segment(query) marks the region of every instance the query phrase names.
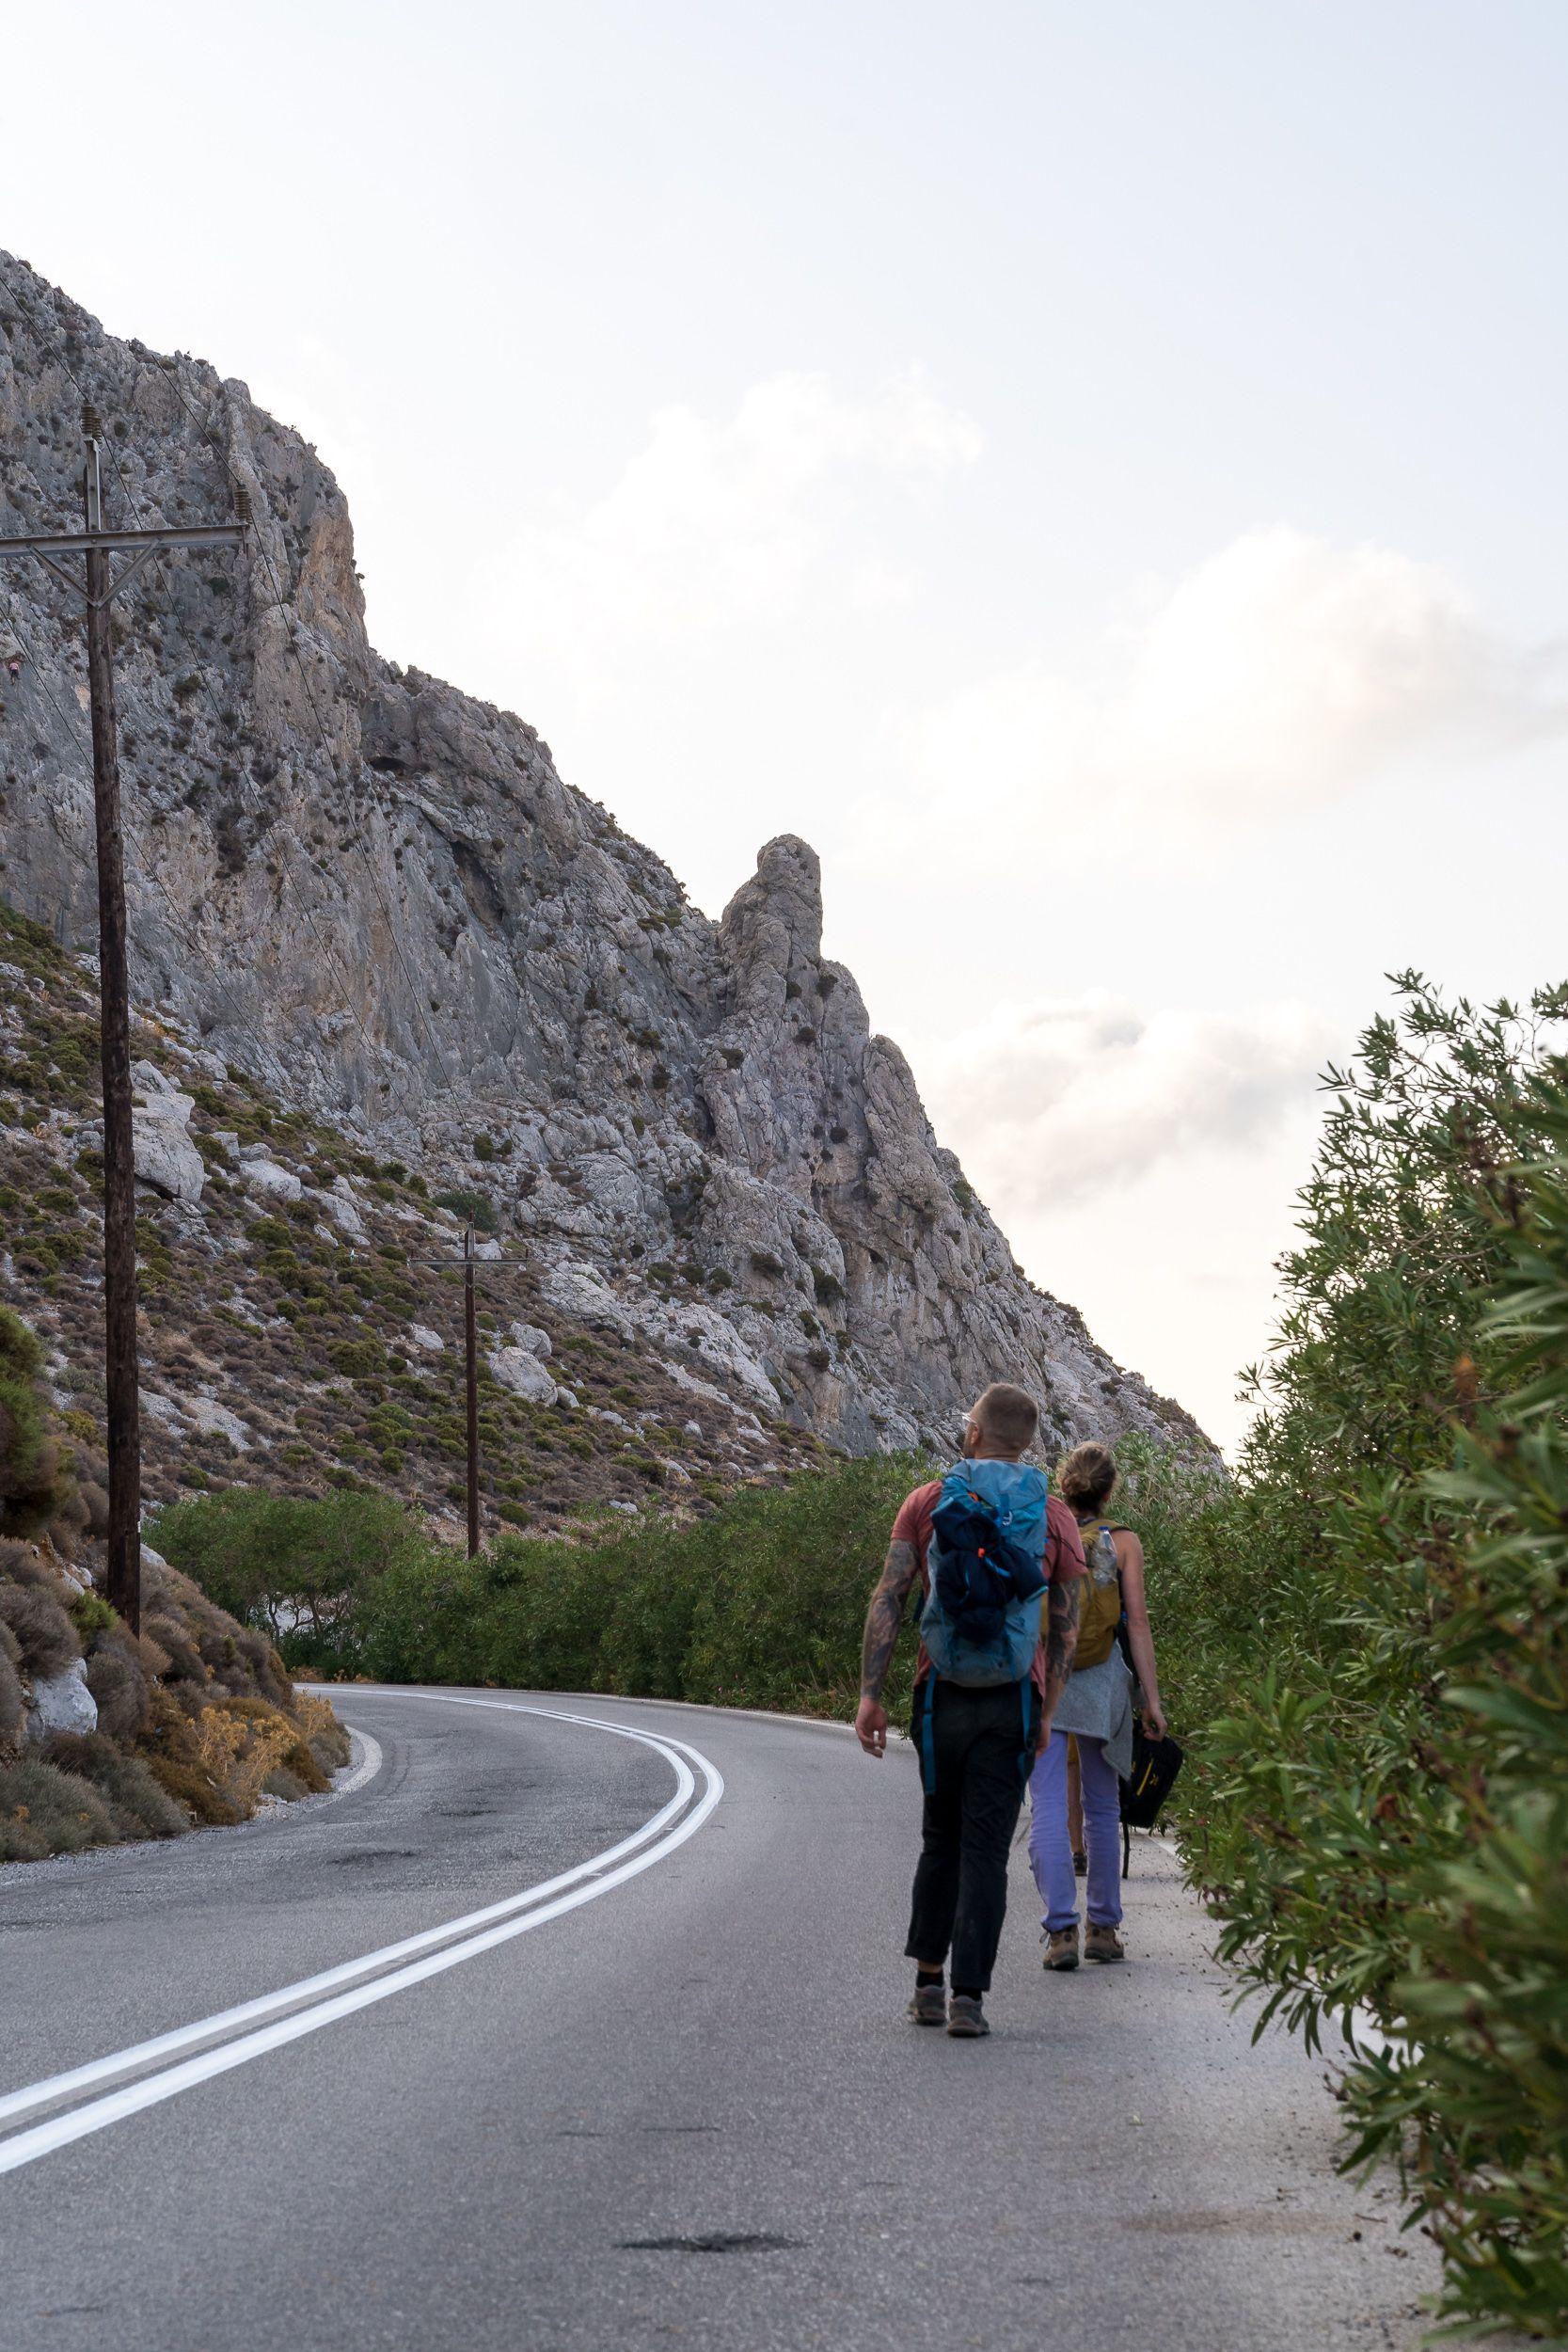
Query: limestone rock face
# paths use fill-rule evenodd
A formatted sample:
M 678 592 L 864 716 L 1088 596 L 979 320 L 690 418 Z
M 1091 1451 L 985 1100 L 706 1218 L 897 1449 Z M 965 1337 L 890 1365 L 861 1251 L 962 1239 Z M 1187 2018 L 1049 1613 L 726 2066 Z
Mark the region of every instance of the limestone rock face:
M 545 1354 L 550 1350 L 548 1337 L 527 1325 L 514 1324 L 505 1343 L 490 1351 L 487 1359 L 491 1371 L 505 1388 L 530 1401 L 545 1405 L 555 1404 L 559 1392 L 557 1385 L 539 1359 L 540 1351 L 534 1343 L 543 1339 Z
M 134 1064 L 133 1136 L 134 1162 L 136 1178 L 167 1198 L 195 1205 L 200 1199 L 206 1177 L 205 1164 L 188 1131 L 194 1098 L 175 1089 L 165 1075 L 149 1062 Z
M 8 262 L 18 308 L 0 324 L 0 531 L 61 526 L 76 516 L 80 385 L 103 413 L 110 519 L 225 519 L 244 485 L 256 519 L 237 553 L 190 553 L 140 575 L 121 599 L 118 674 L 135 991 L 140 1007 L 196 1024 L 202 1050 L 338 1128 L 361 1152 L 414 1169 L 490 1235 L 486 1249 L 533 1259 L 555 1310 L 631 1336 L 693 1394 L 721 1394 L 743 1419 L 786 1419 L 852 1450 L 951 1440 L 957 1413 L 990 1377 L 1016 1377 L 1042 1399 L 1049 1440 L 1140 1429 L 1203 1448 L 1193 1423 L 1096 1348 L 1077 1313 L 1034 1288 L 926 1117 L 909 1063 L 870 1027 L 852 975 L 821 954 L 822 895 L 816 853 L 788 832 L 770 841 L 717 923 L 691 908 L 670 869 L 560 776 L 534 727 L 419 672 L 386 663 L 368 645 L 347 506 L 318 453 L 203 363 L 119 341 L 20 263 Z M 8 583 L 24 667 L 5 684 L 5 891 L 63 940 L 87 947 L 95 932 L 90 774 L 79 620 L 44 572 L 12 571 Z M 196 1203 L 199 1171 L 179 1153 L 180 1116 L 147 1097 L 148 1179 Z M 252 1146 L 235 1172 L 258 1204 L 298 1198 L 300 1181 Z M 359 1215 L 341 1179 L 321 1216 L 351 1248 Z
M 260 1198 L 275 1199 L 291 1203 L 303 1198 L 302 1179 L 265 1156 L 259 1156 L 242 1165 L 241 1180 L 246 1191 Z

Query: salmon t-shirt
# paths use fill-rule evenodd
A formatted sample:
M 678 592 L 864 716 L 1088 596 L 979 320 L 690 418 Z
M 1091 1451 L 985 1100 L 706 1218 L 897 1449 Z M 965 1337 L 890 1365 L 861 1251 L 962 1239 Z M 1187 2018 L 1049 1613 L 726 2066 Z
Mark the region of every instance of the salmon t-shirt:
M 1047 1501 L 1047 1537 L 1042 1564 L 1049 1585 L 1068 1583 L 1085 1575 L 1086 1565 L 1077 1521 L 1069 1507 L 1053 1496 Z M 913 1490 L 899 1508 L 892 1531 L 892 1541 L 909 1543 L 913 1547 L 922 1581 L 923 1597 L 929 1590 L 927 1553 L 933 1528 L 934 1512 L 942 1491 L 942 1480 L 933 1480 Z M 1032 1678 L 1043 1698 L 1046 1685 L 1044 1642 L 1037 1644 L 1032 1669 Z M 916 1670 L 917 1683 L 932 1672 L 929 1657 L 922 1641 Z

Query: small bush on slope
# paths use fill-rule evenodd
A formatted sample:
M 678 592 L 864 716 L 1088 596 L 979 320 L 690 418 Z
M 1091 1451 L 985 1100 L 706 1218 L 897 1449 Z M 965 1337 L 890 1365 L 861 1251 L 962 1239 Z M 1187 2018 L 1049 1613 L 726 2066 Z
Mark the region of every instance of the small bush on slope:
M 0 1765 L 0 1862 L 39 1860 L 55 1853 L 80 1851 L 90 1845 L 115 1843 L 124 1834 L 109 1803 L 90 1782 L 42 1758 L 24 1756 L 8 1765 Z
M 19 1648 L 21 1662 L 34 1677 L 48 1677 L 59 1675 L 82 1655 L 80 1640 L 68 1612 L 54 1593 L 38 1585 L 0 1582 L 0 1622 L 6 1623 Z
M 50 1431 L 35 1336 L 11 1316 L 0 1320 L 0 1476 L 7 1525 L 32 1524 L 37 1542 L 0 1537 L 0 1861 L 31 1859 L 123 1838 L 174 1835 L 198 1821 L 236 1821 L 248 1817 L 264 1788 L 293 1797 L 319 1790 L 347 1754 L 347 1740 L 325 1700 L 297 1698 L 269 1641 L 215 1608 L 190 1581 L 149 1555 L 143 1562 L 147 1636 L 135 1638 L 87 1579 L 97 1560 L 68 1455 Z M 24 1752 L 28 1698 L 35 1686 L 85 1660 L 87 1686 L 98 1707 L 98 1730 L 86 1738 L 57 1738 Z M 50 1465 L 47 1492 L 40 1465 Z
M 182 1835 L 190 1825 L 187 1816 L 162 1788 L 143 1757 L 126 1752 L 103 1732 L 77 1737 L 55 1735 L 42 1751 L 42 1760 L 65 1773 L 91 1783 L 111 1807 L 121 1836 L 132 1837 L 167 1837 Z
M 36 1334 L 12 1311 L 0 1306 L 0 1535 L 29 1536 L 40 1531 L 70 1503 L 74 1483 L 56 1440 L 49 1432 L 40 1383 L 42 1351 Z

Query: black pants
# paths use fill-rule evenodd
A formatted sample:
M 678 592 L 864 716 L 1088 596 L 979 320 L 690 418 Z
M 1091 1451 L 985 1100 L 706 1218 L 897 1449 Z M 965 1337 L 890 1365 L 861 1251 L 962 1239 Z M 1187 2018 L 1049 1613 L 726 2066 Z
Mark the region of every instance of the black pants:
M 1039 1720 L 1039 1696 L 1032 1681 L 974 1690 L 928 1677 L 915 1690 L 911 1730 L 925 1788 L 922 1851 L 914 1879 L 907 1954 L 922 1965 L 936 1969 L 951 1954 L 951 1983 L 965 1991 L 989 1989 L 1006 1911 L 1008 1853 L 1034 1756 Z

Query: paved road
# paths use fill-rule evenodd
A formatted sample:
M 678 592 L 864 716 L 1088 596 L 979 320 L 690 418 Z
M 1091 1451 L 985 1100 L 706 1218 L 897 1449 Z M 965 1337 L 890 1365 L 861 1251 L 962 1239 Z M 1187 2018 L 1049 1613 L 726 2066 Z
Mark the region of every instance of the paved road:
M 356 1689 L 339 1697 L 383 1760 L 359 1787 L 229 1832 L 0 1873 L 0 2092 L 11 2094 L 166 2035 L 173 2047 L 0 2112 L 0 2345 L 57 2352 L 567 2352 L 681 2344 L 741 2352 L 1065 2345 L 1072 2352 L 1323 2352 L 1414 2344 L 1431 2257 L 1397 2251 L 1397 2199 L 1334 2178 L 1335 2114 L 1316 2064 L 1280 2034 L 1251 2047 L 1166 1851 L 1136 1843 L 1128 1966 L 1045 1979 L 1022 1853 L 988 2042 L 955 2042 L 906 2024 L 902 1931 L 918 1795 L 907 1749 L 871 1765 L 843 1730 L 650 1704 Z M 180 2030 L 332 1971 L 335 1980 L 181 2042 Z M 449 1934 L 448 1924 L 566 1875 L 564 1888 Z M 354 1963 L 427 1938 L 357 1974 Z

